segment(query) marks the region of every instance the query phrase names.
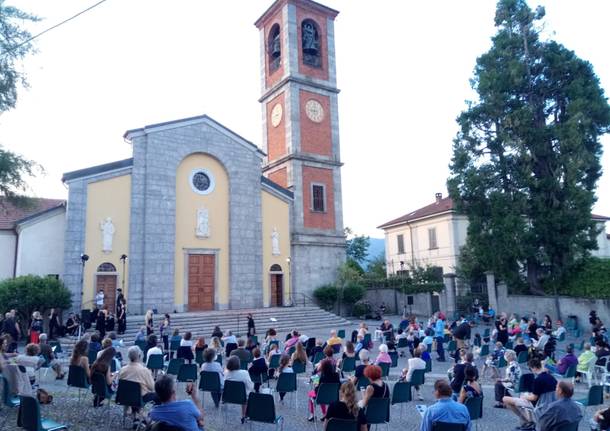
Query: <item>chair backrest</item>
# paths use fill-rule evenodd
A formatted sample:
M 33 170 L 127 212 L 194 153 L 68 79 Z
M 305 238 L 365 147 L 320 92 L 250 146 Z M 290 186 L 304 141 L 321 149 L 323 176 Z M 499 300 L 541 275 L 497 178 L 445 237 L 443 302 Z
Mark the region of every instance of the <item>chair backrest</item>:
M 347 357 L 342 360 L 341 364 L 341 368 L 343 372 L 351 372 L 355 371 L 355 358 L 353 357 Z
M 457 348 L 457 344 L 455 340 L 452 340 L 448 342 L 447 350 L 451 352 L 455 351 Z
M 88 389 L 89 385 L 87 378 L 86 372 L 82 367 L 75 365 L 70 365 L 69 367 L 67 385 L 72 387 Z
M 145 353 L 147 350 L 147 342 L 144 340 L 136 340 L 134 344 L 139 347 L 142 352 Z
M 178 375 L 180 368 L 184 363 L 185 365 L 185 360 L 182 358 L 173 358 L 175 359 L 171 359 L 168 365 L 166 373 L 169 374 L 174 375 Z
M 425 370 L 418 369 L 413 371 L 410 381 L 411 385 L 423 385 L 425 381 Z
M 391 364 L 385 363 L 380 363 L 378 364 L 381 369 L 382 373 L 382 377 L 386 377 L 389 375 L 390 365 Z
M 170 350 L 172 351 L 176 351 L 178 350 L 180 346 L 181 340 L 174 340 L 170 341 Z
M 109 397 L 108 387 L 106 383 L 106 377 L 103 373 L 96 372 L 91 375 L 91 385 L 92 393 L 98 396 L 98 397 L 107 398 Z
M 224 389 L 222 395 L 222 399 L 224 403 L 244 405 L 247 401 L 246 394 L 246 390 L 245 383 L 240 381 L 233 381 L 227 380 L 224 385 Z
M 294 373 L 299 374 L 304 373 L 306 370 L 306 364 L 300 361 L 297 360 L 293 362 L 292 366 Z
M 432 370 L 432 361 L 431 359 L 427 359 L 426 361 L 425 359 L 426 365 L 425 372 L 431 372 Z
M 371 343 L 371 335 L 372 334 L 368 333 L 364 335 L 363 341 L 366 347 L 367 346 Z
M 227 343 L 225 347 L 225 353 L 228 358 L 230 356 L 232 351 L 238 348 L 236 343 Z
M 486 344 L 481 347 L 480 356 L 483 357 L 487 356 L 489 353 L 489 345 Z
M 581 421 L 575 421 L 577 422 L 573 422 L 566 424 L 562 424 L 555 428 L 556 431 L 578 431 L 579 427 L 579 422 Z
M 250 338 L 251 341 L 253 345 L 258 345 L 258 336 L 256 335 L 252 335 Z
M 182 364 L 179 369 L 177 377 L 177 381 L 181 382 L 185 382 L 190 381 L 196 382 L 198 374 L 198 368 L 197 364 Z
M 590 388 L 589 388 L 587 400 L 587 406 L 592 406 L 599 405 L 603 404 L 604 399 L 603 394 L 603 386 L 599 385 L 595 385 Z
M 476 420 L 482 418 L 483 410 L 483 396 L 477 397 L 470 397 L 465 400 L 465 405 L 467 408 L 470 415 L 470 420 Z
M 338 400 L 339 398 L 339 391 L 340 383 L 322 383 L 318 386 L 318 390 L 316 398 L 316 404 L 323 404 L 328 405 Z
M 260 393 L 251 392 L 248 397 L 247 403 L 246 414 L 250 421 L 272 424 L 276 423 L 276 417 L 274 400 L 273 395 Z
M 337 337 L 343 339 L 344 339 L 346 334 L 345 329 L 341 329 L 337 331 Z
M 95 361 L 97 359 L 97 355 L 98 351 L 92 350 L 90 350 L 89 349 L 87 357 L 88 355 L 89 364 L 92 365 Z
M 183 429 L 182 427 L 178 427 L 170 425 L 168 423 L 161 421 L 157 421 L 159 422 L 153 422 L 145 429 L 148 431 L 182 431 Z
M 190 361 L 194 359 L 193 351 L 192 350 L 190 346 L 180 346 L 177 351 L 176 356 L 178 358 L 183 358 Z
M 526 363 L 528 359 L 528 353 L 527 351 L 523 351 L 518 354 L 518 362 L 519 364 Z
M 360 428 L 356 420 L 340 419 L 336 418 L 332 418 L 328 420 L 325 431 L 359 431 Z
M 394 351 L 388 353 L 392 361 L 390 366 L 393 368 L 398 366 L 398 353 Z
M 366 407 L 365 412 L 366 420 L 368 424 L 381 424 L 389 422 L 389 414 L 390 398 L 374 398 L 370 398 Z
M 523 374 L 521 375 L 518 383 L 517 392 L 531 392 L 533 388 L 533 382 L 536 376 L 532 373 L 526 373 L 528 374 Z
M 356 389 L 359 390 L 363 388 L 366 388 L 370 383 L 370 381 L 366 376 L 362 375 L 357 380 Z
M 143 407 L 144 403 L 141 394 L 141 389 L 139 383 L 127 380 L 122 379 L 118 381 L 118 386 L 115 400 L 117 404 L 125 406 L 136 407 Z
M 324 353 L 322 352 L 317 352 L 313 360 L 313 364 L 316 365 L 323 359 L 324 359 Z
M 28 431 L 39 431 L 43 430 L 41 420 L 39 401 L 35 397 L 21 395 L 20 398 L 20 408 L 19 419 L 21 423 L 20 426 Z
M 433 422 L 432 427 L 432 431 L 465 431 L 467 428 L 465 424 L 454 423 L 442 422 L 438 421 L 440 422 Z
M 161 354 L 152 354 L 148 357 L 147 364 L 147 368 L 151 369 L 152 370 L 158 370 L 163 369 L 164 365 L 163 355 Z
M 217 372 L 207 371 L 203 371 L 200 373 L 199 390 L 203 391 L 219 393 L 221 392 L 220 376 Z
M 507 366 L 507 362 L 504 357 L 505 356 L 501 356 L 498 361 L 498 368 L 503 368 Z
M 412 401 L 411 384 L 407 382 L 397 382 L 394 386 L 392 392 L 392 396 L 391 403 L 392 405 L 402 403 L 406 403 Z
M 203 355 L 203 350 L 198 350 L 196 351 L 195 352 L 195 361 L 200 367 L 203 362 L 204 362 Z
M 294 372 L 292 373 L 288 373 L 284 372 L 279 375 L 276 387 L 276 392 L 292 392 L 297 390 L 297 376 Z
M 577 367 L 576 365 L 572 365 L 571 367 L 570 365 L 564 374 L 564 378 L 572 378 L 576 376 L 576 371 Z
M 406 348 L 408 345 L 407 339 L 405 338 L 400 338 L 398 341 L 397 348 Z
M 223 365 L 223 356 L 219 354 L 217 354 L 216 357 L 216 362 L 217 362 L 221 365 Z
M 276 369 L 279 367 L 279 363 L 281 356 L 280 354 L 275 354 L 270 357 L 269 366 L 270 369 Z

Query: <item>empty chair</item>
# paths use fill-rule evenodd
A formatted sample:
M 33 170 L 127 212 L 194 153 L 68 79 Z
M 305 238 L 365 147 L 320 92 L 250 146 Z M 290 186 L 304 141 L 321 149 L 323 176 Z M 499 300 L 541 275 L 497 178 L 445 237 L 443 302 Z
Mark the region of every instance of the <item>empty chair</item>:
M 182 364 L 179 369 L 177 376 L 177 382 L 196 382 L 198 375 L 198 368 L 196 364 Z
M 590 387 L 586 398 L 579 400 L 574 400 L 579 402 L 585 406 L 592 406 L 599 405 L 603 404 L 603 386 L 599 385 L 595 385 Z
M 171 359 L 168 365 L 167 369 L 166 374 L 177 376 L 179 372 L 181 366 L 185 364 L 185 360 L 182 358 L 174 358 L 176 359 Z
M 246 416 L 249 420 L 251 430 L 252 428 L 252 422 L 258 422 L 276 425 L 276 430 L 279 424 L 281 430 L 283 427 L 283 418 L 276 415 L 274 399 L 271 394 L 266 394 L 251 392 L 249 395 L 247 402 Z M 292 373 L 283 373 L 287 375 Z
M 52 431 L 64 429 L 68 427 L 48 419 L 41 418 L 39 401 L 35 397 L 31 396 L 20 396 L 20 410 L 19 419 L 21 427 L 28 431 Z

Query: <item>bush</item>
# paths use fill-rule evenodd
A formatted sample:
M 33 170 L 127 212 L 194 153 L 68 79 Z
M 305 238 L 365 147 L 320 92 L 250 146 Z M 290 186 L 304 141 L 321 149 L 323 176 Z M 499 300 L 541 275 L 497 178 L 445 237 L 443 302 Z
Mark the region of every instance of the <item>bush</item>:
M 370 303 L 368 301 L 364 300 L 360 300 L 355 303 L 352 308 L 352 314 L 357 317 L 363 319 L 367 318 L 365 317 L 369 315 L 370 315 L 372 311 L 372 307 Z
M 314 297 L 322 308 L 329 310 L 333 308 L 338 298 L 338 290 L 335 285 L 329 284 L 316 288 L 313 293 Z
M 56 308 L 65 309 L 70 308 L 72 304 L 70 291 L 66 288 L 61 281 L 51 277 L 43 277 L 30 275 L 5 280 L 0 283 L 0 311 L 2 315 L 11 309 L 15 309 L 20 318 L 21 322 L 25 322 L 29 325 L 32 313 L 36 311 L 44 313 L 52 308 Z
M 591 298 L 595 299 L 610 298 L 610 259 L 592 258 L 588 258 L 577 267 L 566 278 L 563 282 L 557 282 L 557 290 L 560 295 Z M 553 286 L 552 281 L 544 284 L 546 294 L 553 293 Z
M 360 300 L 364 297 L 366 291 L 364 287 L 360 284 L 355 282 L 351 282 L 344 287 L 343 291 L 343 295 L 342 302 L 345 304 L 350 305 L 354 304 Z

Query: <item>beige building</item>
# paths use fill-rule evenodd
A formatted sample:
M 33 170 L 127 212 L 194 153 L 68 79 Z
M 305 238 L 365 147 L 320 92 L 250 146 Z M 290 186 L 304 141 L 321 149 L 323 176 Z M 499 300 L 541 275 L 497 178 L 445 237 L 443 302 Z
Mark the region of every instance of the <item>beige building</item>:
M 434 203 L 418 209 L 393 220 L 386 222 L 377 228 L 384 229 L 387 270 L 388 275 L 400 274 L 400 271 L 407 271 L 411 266 L 422 265 L 441 267 L 444 274 L 455 273 L 461 247 L 466 243 L 468 222 L 467 217 L 455 211 L 451 198 L 444 197 L 438 192 Z M 597 221 L 601 230 L 597 238 L 598 250 L 591 251 L 593 256 L 604 258 L 610 258 L 610 237 L 605 230 L 605 224 L 610 218 L 593 214 L 593 220 Z

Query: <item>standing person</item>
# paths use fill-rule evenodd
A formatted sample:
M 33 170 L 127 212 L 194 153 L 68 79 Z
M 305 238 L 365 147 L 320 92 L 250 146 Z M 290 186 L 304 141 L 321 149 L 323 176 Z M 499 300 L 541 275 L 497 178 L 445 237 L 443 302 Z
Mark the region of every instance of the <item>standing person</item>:
M 163 341 L 164 349 L 165 351 L 169 351 L 169 335 L 171 331 L 171 319 L 169 314 L 165 312 L 164 317 L 164 319 L 160 325 L 159 327 L 160 335 Z
M 117 305 L 117 314 L 118 334 L 124 334 L 126 330 L 126 302 L 124 297 L 119 300 L 119 301 Z
M 147 336 L 152 334 L 154 333 L 153 312 L 153 311 L 149 309 L 146 313 L 145 317 L 146 333 Z
M 98 331 L 102 340 L 105 336 L 106 332 L 106 314 L 107 310 L 105 306 L 98 312 L 97 316 L 95 329 L 96 329 L 97 333 Z
M 99 288 L 98 292 L 95 297 L 95 304 L 97 309 L 100 310 L 103 308 L 104 304 L 105 295 L 103 290 Z
M 119 288 L 117 289 L 118 295 L 117 293 L 116 308 L 116 313 L 118 317 L 119 311 L 119 307 L 122 301 L 126 300 L 125 299 L 121 288 Z
M 434 395 L 437 400 L 436 403 L 428 407 L 422 419 L 420 427 L 420 431 L 432 431 L 434 422 L 443 422 L 455 424 L 461 424 L 465 425 L 467 431 L 471 431 L 471 424 L 470 415 L 466 406 L 455 401 L 451 397 L 452 391 L 447 381 L 443 379 L 439 379 L 434 384 Z
M 10 312 L 5 313 L 5 319 L 2 326 L 2 333 L 10 335 L 11 339 L 10 343 L 7 347 L 7 352 L 12 353 L 17 352 L 17 345 L 20 335 L 20 329 L 16 321 L 14 315 Z
M 49 315 L 49 339 L 54 340 L 56 337 L 56 335 L 63 336 L 61 323 L 60 323 L 58 311 L 54 308 L 52 308 Z
M 457 349 L 468 348 L 471 336 L 471 329 L 474 325 L 474 321 L 462 321 L 456 328 L 453 333 L 453 335 L 456 340 Z
M 39 336 L 41 332 L 42 334 L 43 328 L 43 321 L 40 311 L 35 311 L 32 315 L 32 320 L 29 333 L 30 337 L 30 343 L 37 344 L 39 343 Z
M 438 358 L 436 359 L 440 362 L 446 362 L 443 344 L 444 340 L 445 322 L 444 318 L 445 318 L 444 314 L 438 311 L 438 314 L 434 329 L 435 333 L 435 337 L 437 349 Z
M 252 337 L 252 336 L 256 335 L 255 323 L 253 317 L 254 316 L 250 313 L 248 313 L 247 318 L 248 337 Z

